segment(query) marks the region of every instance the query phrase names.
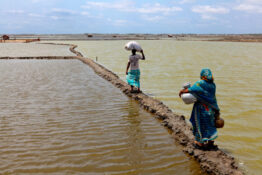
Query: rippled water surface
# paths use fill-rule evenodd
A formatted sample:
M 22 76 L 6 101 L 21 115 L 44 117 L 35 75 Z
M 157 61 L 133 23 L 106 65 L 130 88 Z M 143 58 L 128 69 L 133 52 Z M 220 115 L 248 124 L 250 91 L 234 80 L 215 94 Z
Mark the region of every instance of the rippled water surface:
M 208 66 L 213 72 L 217 89 L 217 97 L 222 116 L 226 122 L 225 128 L 219 130 L 219 137 L 217 141 L 221 148 L 234 155 L 248 172 L 248 174 L 262 174 L 262 130 L 261 126 L 262 120 L 262 43 L 213 42 L 185 41 L 138 41 L 143 47 L 147 60 L 139 62 L 142 74 L 142 90 L 150 95 L 159 99 L 172 108 L 175 113 L 184 114 L 189 118 L 192 109 L 192 105 L 185 105 L 178 97 L 178 93 L 183 83 L 188 82 L 193 83 L 198 80 L 201 69 Z M 99 63 L 104 65 L 118 74 L 125 80 L 125 71 L 129 53 L 122 48 L 127 41 L 80 41 L 72 43 L 79 45 L 78 49 L 86 56 L 95 60 L 97 58 Z
M 199 165 L 181 152 L 181 148 L 174 143 L 174 141 L 168 133 L 154 117 L 140 108 L 138 104 L 128 98 L 106 81 L 99 77 L 86 65 L 76 60 L 0 60 L 0 80 L 1 84 L 0 93 L 1 102 L 0 107 L 0 155 L 1 159 L 0 174 L 127 174 L 171 174 L 196 175 L 200 174 Z

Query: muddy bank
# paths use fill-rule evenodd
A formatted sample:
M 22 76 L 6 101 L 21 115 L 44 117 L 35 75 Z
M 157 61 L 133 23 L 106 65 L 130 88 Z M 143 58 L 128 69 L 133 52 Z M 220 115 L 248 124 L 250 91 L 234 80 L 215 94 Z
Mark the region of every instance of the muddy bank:
M 78 46 L 77 45 L 71 44 L 65 44 L 57 43 L 59 44 L 55 43 L 38 43 L 41 44 L 56 45 L 62 45 L 69 46 L 69 50 L 77 56 L 79 57 L 83 57 L 83 55 L 79 52 L 74 49 Z
M 194 148 L 193 144 L 194 138 L 191 126 L 187 124 L 184 116 L 179 115 L 175 114 L 164 104 L 160 101 L 151 97 L 150 97 L 143 93 L 135 94 L 130 92 L 128 84 L 119 78 L 116 74 L 102 66 L 90 59 L 82 57 L 80 53 L 74 50 L 75 46 L 71 48 L 74 53 L 78 55 L 78 59 L 84 63 L 90 66 L 97 74 L 105 79 L 121 90 L 125 94 L 131 98 L 135 99 L 143 108 L 152 113 L 155 114 L 156 118 L 162 120 L 163 125 L 171 130 L 173 138 L 183 147 L 183 151 L 192 157 L 199 162 L 201 169 L 205 172 L 209 174 L 222 175 L 240 175 L 245 174 L 239 169 L 238 164 L 234 158 L 218 148 L 217 150 L 204 151 Z

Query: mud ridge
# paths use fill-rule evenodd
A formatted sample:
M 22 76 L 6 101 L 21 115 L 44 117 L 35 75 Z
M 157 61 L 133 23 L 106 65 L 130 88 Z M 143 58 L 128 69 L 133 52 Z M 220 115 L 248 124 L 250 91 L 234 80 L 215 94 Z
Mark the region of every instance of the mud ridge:
M 75 56 L 82 57 L 84 56 L 79 52 L 74 49 L 78 46 L 77 45 L 71 44 L 56 43 L 38 43 L 36 44 L 41 44 L 56 45 L 63 45 L 71 47 L 68 49 L 73 53 L 77 55 Z
M 214 150 L 205 151 L 197 149 L 193 146 L 194 137 L 192 133 L 192 129 L 190 125 L 186 123 L 185 116 L 181 115 L 174 114 L 171 109 L 160 101 L 151 97 L 150 97 L 143 93 L 139 93 L 135 94 L 130 92 L 130 89 L 128 84 L 119 78 L 116 74 L 94 61 L 88 58 L 84 58 L 81 53 L 74 50 L 76 47 L 75 45 L 69 49 L 73 51 L 72 52 L 78 55 L 76 58 L 88 65 L 93 69 L 95 73 L 102 77 L 111 83 L 129 97 L 134 99 L 146 110 L 155 115 L 158 119 L 162 120 L 163 125 L 168 128 L 172 131 L 172 137 L 183 147 L 183 151 L 192 157 L 199 162 L 202 171 L 209 174 L 220 175 L 243 175 L 244 173 L 240 168 L 234 157 L 226 153 L 219 148 Z

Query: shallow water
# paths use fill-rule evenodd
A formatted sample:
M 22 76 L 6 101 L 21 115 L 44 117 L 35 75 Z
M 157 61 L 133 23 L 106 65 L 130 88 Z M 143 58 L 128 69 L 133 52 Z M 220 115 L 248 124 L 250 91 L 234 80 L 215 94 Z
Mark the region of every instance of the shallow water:
M 70 48 L 69 46 L 61 45 L 41 44 L 33 42 L 34 43 L 0 43 L 0 57 L 26 57 L 45 56 L 76 56 L 68 49 Z
M 1 84 L 0 93 L 1 100 L 0 109 L 0 155 L 1 159 L 0 174 L 101 174 L 171 174 L 196 175 L 201 174 L 198 164 L 181 152 L 181 147 L 176 144 L 166 129 L 150 114 L 141 109 L 137 103 L 127 97 L 109 83 L 95 74 L 88 66 L 77 60 L 0 60 L 0 80 Z
M 141 79 L 142 90 L 148 94 L 161 100 L 170 107 L 175 113 L 182 114 L 189 118 L 192 109 L 192 105 L 185 105 L 177 95 L 183 83 L 188 82 L 193 83 L 198 80 L 201 69 L 207 67 L 212 69 L 217 87 L 217 95 L 218 103 L 221 109 L 221 113 L 226 122 L 225 128 L 219 130 L 219 137 L 217 140 L 218 145 L 227 152 L 231 153 L 239 160 L 240 164 L 246 169 L 248 174 L 261 174 L 262 170 L 262 127 L 261 129 L 262 116 L 262 43 L 219 42 L 183 41 L 158 41 L 138 41 L 143 47 L 147 60 L 139 62 L 142 74 Z M 130 53 L 123 49 L 124 44 L 128 41 L 72 41 L 68 42 L 79 45 L 78 50 L 83 53 L 86 57 L 92 58 L 118 74 L 125 80 L 125 71 L 128 58 Z

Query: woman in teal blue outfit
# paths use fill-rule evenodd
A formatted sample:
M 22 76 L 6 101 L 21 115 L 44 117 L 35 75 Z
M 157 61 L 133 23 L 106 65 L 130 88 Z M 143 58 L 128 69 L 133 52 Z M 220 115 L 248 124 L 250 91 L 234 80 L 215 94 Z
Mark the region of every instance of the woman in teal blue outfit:
M 216 87 L 211 70 L 207 68 L 201 70 L 200 76 L 201 80 L 197 81 L 193 86 L 187 89 L 184 89 L 180 91 L 179 96 L 181 97 L 182 93 L 190 93 L 194 95 L 197 99 L 197 102 L 194 104 L 190 120 L 191 124 L 192 122 L 193 129 L 193 133 L 195 137 L 195 145 L 198 147 L 204 147 L 208 146 L 213 145 L 214 141 L 217 137 L 217 129 L 215 125 L 215 116 L 218 115 L 220 110 L 217 104 L 216 95 L 215 96 L 216 91 Z
M 129 59 L 126 70 L 126 76 L 128 84 L 131 86 L 131 92 L 135 92 L 133 88 L 135 87 L 133 86 L 137 87 L 137 91 L 135 91 L 139 93 L 141 92 L 140 87 L 140 75 L 139 62 L 140 58 L 141 60 L 145 60 L 145 57 L 142 49 L 141 52 L 142 56 L 138 54 L 136 54 L 136 50 L 133 49 L 132 51 L 132 55 L 129 56 Z M 128 73 L 128 71 L 130 67 L 130 71 Z

